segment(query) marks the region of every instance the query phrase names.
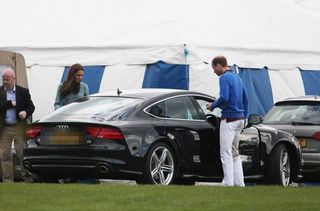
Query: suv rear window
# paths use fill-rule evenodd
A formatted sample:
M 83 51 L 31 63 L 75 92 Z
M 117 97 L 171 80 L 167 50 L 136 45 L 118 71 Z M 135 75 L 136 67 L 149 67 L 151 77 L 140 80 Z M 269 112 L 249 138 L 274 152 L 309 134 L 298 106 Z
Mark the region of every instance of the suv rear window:
M 289 104 L 291 105 L 285 104 L 280 104 L 282 105 L 277 105 L 272 108 L 266 115 L 263 122 L 264 124 L 268 124 L 285 125 L 290 124 L 311 125 L 319 125 L 320 123 L 320 105 L 316 105 L 314 104 L 310 105 L 306 104 Z

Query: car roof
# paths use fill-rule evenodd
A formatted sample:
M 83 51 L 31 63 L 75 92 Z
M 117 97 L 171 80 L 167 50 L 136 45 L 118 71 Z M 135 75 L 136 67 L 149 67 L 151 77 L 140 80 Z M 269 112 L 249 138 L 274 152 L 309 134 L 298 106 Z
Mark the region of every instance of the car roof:
M 300 96 L 287 98 L 281 101 L 276 102 L 275 105 L 284 104 L 288 102 L 320 102 L 320 96 L 314 95 L 306 95 L 304 96 Z
M 134 97 L 144 99 L 148 99 L 157 97 L 162 96 L 170 96 L 188 94 L 202 95 L 213 98 L 212 96 L 203 93 L 185 90 L 173 89 L 160 89 L 148 88 L 145 88 L 141 89 L 121 90 L 115 90 L 115 91 L 99 93 L 91 95 L 92 96 L 117 96 L 130 97 Z

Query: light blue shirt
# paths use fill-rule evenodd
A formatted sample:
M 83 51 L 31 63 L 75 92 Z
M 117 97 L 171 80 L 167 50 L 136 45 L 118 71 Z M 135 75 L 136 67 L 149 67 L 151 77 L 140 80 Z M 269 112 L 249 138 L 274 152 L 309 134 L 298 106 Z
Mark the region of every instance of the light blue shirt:
M 16 109 L 14 108 L 10 108 L 6 110 L 6 124 L 13 124 L 17 123 L 16 114 Z M 6 90 L 7 100 L 8 101 L 16 101 L 16 88 L 15 85 L 13 90 Z

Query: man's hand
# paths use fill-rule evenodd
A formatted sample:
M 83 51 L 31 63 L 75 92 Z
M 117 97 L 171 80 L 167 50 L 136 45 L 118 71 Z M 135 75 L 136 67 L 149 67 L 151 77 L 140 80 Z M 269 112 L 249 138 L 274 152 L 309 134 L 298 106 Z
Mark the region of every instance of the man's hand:
M 13 107 L 17 106 L 16 105 L 16 101 L 14 100 L 11 101 Z
M 207 110 L 213 111 L 212 106 L 211 108 L 212 104 L 213 103 L 209 103 L 208 105 L 207 103 Z
M 19 115 L 20 119 L 25 119 L 27 115 L 26 111 L 21 111 L 20 113 L 19 111 Z

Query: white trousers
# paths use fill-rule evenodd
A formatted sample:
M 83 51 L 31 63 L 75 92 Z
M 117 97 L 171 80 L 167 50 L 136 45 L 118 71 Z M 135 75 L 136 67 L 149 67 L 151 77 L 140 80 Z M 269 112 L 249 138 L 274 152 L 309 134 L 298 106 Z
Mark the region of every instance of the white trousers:
M 244 120 L 238 120 L 227 123 L 225 119 L 221 121 L 220 128 L 220 154 L 223 170 L 224 176 L 222 184 L 228 186 L 245 186 L 244 181 L 243 170 L 238 148 L 239 144 L 240 133 L 244 126 Z

